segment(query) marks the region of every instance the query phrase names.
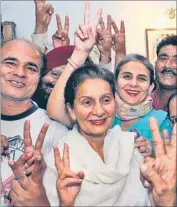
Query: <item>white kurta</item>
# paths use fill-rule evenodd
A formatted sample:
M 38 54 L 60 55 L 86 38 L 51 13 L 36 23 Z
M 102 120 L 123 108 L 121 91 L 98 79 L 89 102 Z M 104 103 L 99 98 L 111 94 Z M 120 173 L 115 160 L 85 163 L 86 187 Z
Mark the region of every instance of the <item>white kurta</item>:
M 109 130 L 105 138 L 104 145 L 104 163 L 98 154 L 93 150 L 86 139 L 79 134 L 76 127 L 65 136 L 61 140 L 58 146 L 61 153 L 65 142 L 69 145 L 70 165 L 71 170 L 76 173 L 81 170 L 83 171 L 85 175 L 84 180 L 81 186 L 81 190 L 74 203 L 75 206 L 146 206 L 149 204 L 149 200 L 147 191 L 143 186 L 140 180 L 140 173 L 139 166 L 143 161 L 143 157 L 134 146 L 134 133 L 121 131 L 120 126 L 115 126 L 114 128 Z M 47 159 L 47 168 L 45 173 L 43 182 L 47 193 L 48 198 L 52 206 L 59 206 L 59 201 L 56 189 L 56 180 L 58 175 L 54 163 L 54 154 L 52 151 Z

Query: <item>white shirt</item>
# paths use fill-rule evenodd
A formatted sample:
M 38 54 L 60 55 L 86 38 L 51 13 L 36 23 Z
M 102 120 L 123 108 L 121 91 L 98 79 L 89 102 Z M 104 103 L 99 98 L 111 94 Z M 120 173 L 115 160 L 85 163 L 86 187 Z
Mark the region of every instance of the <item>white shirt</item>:
M 9 144 L 9 151 L 10 155 L 9 160 L 16 160 L 23 154 L 24 150 L 24 142 L 23 138 L 24 124 L 25 120 L 30 120 L 31 132 L 32 141 L 34 146 L 40 131 L 44 123 L 48 123 L 49 127 L 44 141 L 42 151 L 44 158 L 49 154 L 53 147 L 58 144 L 60 139 L 68 132 L 68 129 L 64 126 L 56 122 L 51 120 L 48 116 L 45 110 L 39 108 L 34 104 L 32 108 L 21 114 L 13 116 L 9 116 L 1 115 L 1 134 L 7 137 Z M 10 167 L 8 165 L 8 157 L 2 157 L 1 166 L 1 173 L 3 185 L 2 186 L 2 191 L 3 197 L 1 194 L 1 205 L 4 206 L 9 204 L 9 200 L 3 198 L 4 195 L 7 196 L 9 192 L 12 180 L 14 179 L 14 177 Z

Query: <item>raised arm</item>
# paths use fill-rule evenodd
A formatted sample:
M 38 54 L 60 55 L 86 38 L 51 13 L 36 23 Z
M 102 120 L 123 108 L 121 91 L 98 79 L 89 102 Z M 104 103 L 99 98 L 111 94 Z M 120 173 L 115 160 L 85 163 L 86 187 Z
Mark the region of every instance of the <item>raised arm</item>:
M 100 29 L 97 29 L 97 46 L 100 52 L 100 62 L 103 64 L 108 64 L 110 62 L 111 58 L 111 52 L 112 42 L 111 25 L 111 16 L 109 15 L 107 15 L 107 23 L 106 28 L 104 22 L 102 18 L 100 20 Z
M 75 70 L 84 63 L 94 45 L 96 41 L 96 29 L 98 25 L 101 15 L 102 12 L 101 9 L 98 10 L 96 18 L 93 26 L 90 25 L 90 7 L 89 3 L 86 3 L 85 10 L 85 15 L 84 24 L 79 25 L 79 27 L 76 31 L 74 35 L 75 48 L 71 57 L 64 71 L 61 75 L 56 84 L 49 98 L 47 106 L 47 110 L 50 117 L 65 125 L 70 128 L 71 128 L 73 124 L 71 120 L 70 119 L 65 107 L 64 98 L 64 90 L 66 83 L 70 76 L 73 71 Z
M 64 27 L 63 29 L 62 24 L 59 14 L 56 14 L 56 16 L 57 28 L 58 28 L 56 32 L 52 37 L 53 44 L 54 48 L 60 47 L 63 46 L 69 45 L 70 41 L 69 36 L 69 17 L 67 16 L 65 16 L 65 20 Z
M 51 21 L 52 16 L 54 12 L 54 10 L 51 4 L 46 2 L 45 0 L 34 0 L 35 6 L 35 16 L 36 20 L 35 21 L 35 27 L 34 34 L 32 34 L 32 40 L 34 44 L 40 48 L 43 53 L 47 52 L 48 46 L 48 39 L 47 35 L 48 27 Z
M 116 68 L 119 63 L 124 57 L 126 54 L 126 45 L 125 28 L 124 21 L 121 21 L 120 30 L 118 28 L 114 20 L 112 20 L 112 26 L 114 30 L 115 34 L 113 36 L 113 40 L 114 46 L 113 44 L 113 49 L 115 52 L 115 70 Z

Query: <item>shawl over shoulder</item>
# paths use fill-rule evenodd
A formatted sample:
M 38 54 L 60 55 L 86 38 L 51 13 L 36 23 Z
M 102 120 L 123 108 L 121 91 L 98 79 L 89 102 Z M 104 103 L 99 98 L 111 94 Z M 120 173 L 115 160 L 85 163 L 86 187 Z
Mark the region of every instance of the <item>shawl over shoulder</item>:
M 70 166 L 71 170 L 76 173 L 81 170 L 84 172 L 85 176 L 81 188 L 81 190 L 74 203 L 75 206 L 146 206 L 149 204 L 149 200 L 147 191 L 143 186 L 140 180 L 140 173 L 139 166 L 143 161 L 143 157 L 134 146 L 134 133 L 121 131 L 120 127 L 116 126 L 112 129 L 109 130 L 105 138 L 104 145 L 104 163 L 99 155 L 95 152 L 84 137 L 82 137 L 75 126 L 66 136 L 62 138 L 58 146 L 61 152 L 63 152 L 64 143 L 69 144 Z M 43 181 L 51 206 L 59 206 L 59 201 L 56 188 L 56 181 L 58 176 L 54 162 L 54 154 L 52 151 L 47 158 L 47 168 L 45 172 Z

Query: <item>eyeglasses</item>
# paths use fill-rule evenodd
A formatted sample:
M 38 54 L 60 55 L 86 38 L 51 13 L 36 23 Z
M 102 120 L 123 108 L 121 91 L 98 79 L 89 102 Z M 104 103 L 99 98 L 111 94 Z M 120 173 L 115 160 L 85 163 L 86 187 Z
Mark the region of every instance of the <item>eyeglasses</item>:
M 177 123 L 177 117 L 172 117 L 170 120 L 172 123 L 173 124 Z

